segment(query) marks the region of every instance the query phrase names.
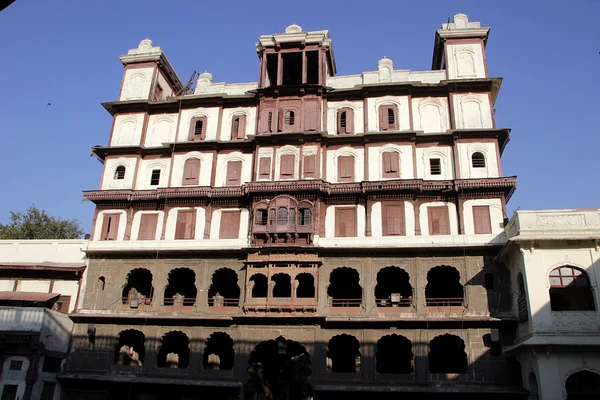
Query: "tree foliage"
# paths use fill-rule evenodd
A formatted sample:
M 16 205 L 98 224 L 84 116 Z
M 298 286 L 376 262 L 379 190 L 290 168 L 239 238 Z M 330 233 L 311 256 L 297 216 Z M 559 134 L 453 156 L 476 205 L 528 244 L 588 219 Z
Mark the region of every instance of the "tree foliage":
M 45 210 L 40 210 L 32 204 L 25 213 L 10 211 L 10 221 L 7 225 L 0 224 L 0 239 L 9 239 L 13 240 L 17 239 L 75 239 L 79 238 L 83 235 L 83 231 L 77 219 L 72 220 L 53 217 L 48 215 Z

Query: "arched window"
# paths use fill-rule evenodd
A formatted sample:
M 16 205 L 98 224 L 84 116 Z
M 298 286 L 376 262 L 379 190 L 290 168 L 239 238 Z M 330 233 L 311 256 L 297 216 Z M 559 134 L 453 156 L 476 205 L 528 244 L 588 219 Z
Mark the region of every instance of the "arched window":
M 201 160 L 197 158 L 190 158 L 185 161 L 184 165 L 182 183 L 183 186 L 192 185 L 199 185 L 199 177 L 201 164 Z
M 100 290 L 105 290 L 106 278 L 104 276 L 100 276 L 98 279 L 97 283 Z
M 272 295 L 275 298 L 291 298 L 292 296 L 291 278 L 290 275 L 282 273 L 277 273 L 271 277 L 271 281 L 274 283 Z
M 427 284 L 425 289 L 426 301 L 426 305 L 429 307 L 462 307 L 464 296 L 464 289 L 460 281 L 460 274 L 458 270 L 451 266 L 442 265 L 430 269 L 427 274 Z
M 132 329 L 120 331 L 118 338 L 118 343 L 115 350 L 115 363 L 119 365 L 130 366 L 141 366 L 144 360 L 145 350 L 145 336 L 142 332 Z
M 284 115 L 284 124 L 289 126 L 293 126 L 295 123 L 295 112 L 293 111 L 286 111 Z
M 377 342 L 376 355 L 376 369 L 379 374 L 409 374 L 413 372 L 412 359 L 413 361 L 412 344 L 410 340 L 403 336 L 394 334 L 381 337 Z
M 598 399 L 600 396 L 600 375 L 590 371 L 580 371 L 571 375 L 567 378 L 565 386 L 567 394 L 567 400 L 585 400 Z
M 268 278 L 263 274 L 254 274 L 249 278 L 250 284 L 249 289 L 251 293 L 251 298 L 266 298 L 268 291 Z
M 436 336 L 429 344 L 430 351 L 429 354 L 429 369 L 431 373 L 466 373 L 468 365 L 467 355 L 465 351 L 465 343 L 459 336 L 445 334 L 440 336 Z
M 407 272 L 401 268 L 393 266 L 382 268 L 377 274 L 377 284 L 375 287 L 375 298 L 377 307 L 410 307 L 412 304 L 412 288 L 409 282 L 410 278 Z
M 280 225 L 286 225 L 288 221 L 288 212 L 287 208 L 283 207 L 280 207 L 277 211 L 277 224 Z
M 123 180 L 125 177 L 126 170 L 125 166 L 118 166 L 115 171 L 114 178 L 116 180 Z
M 216 332 L 211 334 L 206 341 L 206 347 L 203 358 L 203 365 L 205 369 L 214 370 L 232 370 L 234 365 L 234 354 L 233 341 L 229 335 L 223 332 Z
M 195 283 L 196 276 L 193 270 L 186 268 L 177 268 L 170 271 L 168 277 L 168 283 L 164 292 L 164 306 L 194 306 L 197 294 L 197 289 Z
M 299 218 L 298 225 L 311 225 L 311 209 L 309 208 L 300 208 L 299 211 Z
M 484 155 L 480 152 L 476 152 L 471 155 L 472 166 L 474 168 L 484 168 L 486 167 L 486 163 Z
M 330 371 L 336 373 L 356 373 L 361 371 L 361 361 L 360 344 L 357 338 L 353 336 L 345 334 L 341 334 L 333 337 L 329 342 L 327 355 Z
M 362 303 L 362 288 L 359 283 L 360 279 L 358 271 L 352 268 L 344 267 L 333 269 L 330 275 L 329 284 L 327 291 L 327 293 L 330 298 L 330 305 L 333 307 L 360 307 Z
M 337 130 L 338 134 L 350 134 L 354 132 L 354 117 L 352 108 L 344 107 L 346 108 L 339 109 L 337 115 Z
M 162 337 L 161 346 L 159 350 L 157 363 L 159 368 L 185 368 L 189 365 L 190 353 L 188 336 L 184 333 L 180 331 L 172 331 L 167 333 Z
M 213 273 L 211 284 L 208 291 L 208 302 L 209 306 L 227 306 L 234 307 L 239 305 L 240 289 L 238 285 L 238 275 L 234 270 L 227 268 L 221 268 Z
M 246 115 L 235 115 L 232 120 L 231 140 L 242 140 L 245 138 L 246 130 Z
M 551 271 L 549 276 L 550 284 L 550 303 L 552 311 L 594 311 L 595 307 L 593 294 L 589 279 L 587 275 L 583 270 L 570 266 L 562 266 Z
M 127 276 L 127 282 L 122 291 L 122 298 L 123 304 L 129 303 L 131 308 L 137 308 L 141 305 L 150 304 L 153 296 L 152 274 L 149 270 L 141 268 L 131 270 Z

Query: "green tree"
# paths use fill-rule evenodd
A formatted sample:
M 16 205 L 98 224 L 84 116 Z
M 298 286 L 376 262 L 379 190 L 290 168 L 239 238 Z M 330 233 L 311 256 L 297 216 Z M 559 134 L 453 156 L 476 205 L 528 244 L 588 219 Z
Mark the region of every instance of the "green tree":
M 0 224 L 0 239 L 75 239 L 79 238 L 84 234 L 78 220 L 74 219 L 70 220 L 49 216 L 44 210 L 40 210 L 32 204 L 25 213 L 10 211 L 10 221 L 7 225 Z

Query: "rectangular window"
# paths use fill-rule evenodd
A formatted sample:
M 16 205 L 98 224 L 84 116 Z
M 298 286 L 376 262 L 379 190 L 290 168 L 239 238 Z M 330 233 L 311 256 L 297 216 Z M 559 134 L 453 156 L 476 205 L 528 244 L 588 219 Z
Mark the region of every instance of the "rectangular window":
M 56 386 L 56 383 L 52 382 L 44 382 L 40 400 L 53 400 Z
M 399 154 L 394 151 L 390 151 L 382 153 L 383 173 L 383 178 L 399 178 L 400 174 L 399 173 Z
M 246 115 L 237 115 L 233 117 L 232 125 L 231 140 L 242 140 L 245 138 L 246 130 Z
M 434 207 L 428 207 L 429 233 L 431 235 L 449 235 L 450 233 L 448 207 L 444 206 L 438 206 Z
M 394 130 L 399 130 L 398 117 L 398 107 L 395 105 L 385 105 L 379 107 L 379 115 L 380 131 Z
M 268 213 L 266 209 L 258 209 L 256 213 L 255 225 L 265 226 L 267 225 L 268 217 Z
M 175 235 L 175 239 L 194 239 L 195 233 L 196 214 L 196 210 L 179 210 L 177 216 L 176 228 Z
M 163 88 L 158 84 L 157 84 L 154 95 L 154 99 L 155 101 L 159 101 L 163 99 Z
M 160 182 L 160 180 L 161 170 L 157 169 L 158 170 L 152 170 L 151 174 L 150 185 L 151 186 L 158 186 Z
M 60 296 L 56 303 L 55 302 L 54 308 L 56 311 L 67 314 L 69 313 L 69 309 L 71 300 L 71 296 Z
M 199 176 L 201 163 L 200 159 L 196 158 L 190 158 L 185 161 L 184 165 L 182 185 L 186 186 L 189 185 L 199 185 Z
M 9 385 L 5 384 L 3 388 L 1 400 L 17 400 L 17 397 L 18 385 Z
M 338 110 L 337 119 L 338 130 L 338 134 L 349 134 L 353 133 L 354 129 L 354 119 L 353 110 L 350 108 L 343 108 Z
M 382 203 L 382 232 L 384 236 L 399 236 L 405 234 L 404 213 L 404 208 L 402 204 L 390 204 Z
M 295 163 L 295 155 L 286 154 L 281 156 L 280 161 L 280 179 L 293 179 L 294 175 Z
M 229 161 L 227 164 L 227 169 L 226 176 L 227 174 L 227 179 L 226 186 L 237 186 L 241 185 L 241 183 L 242 161 Z
M 338 156 L 338 182 L 354 182 L 354 156 Z
M 316 155 L 306 155 L 308 156 L 304 156 L 303 164 L 304 176 L 306 178 L 316 178 Z
M 259 160 L 259 179 L 268 179 L 270 178 L 271 166 L 271 159 L 267 157 L 261 157 Z
M 339 207 L 335 209 L 335 237 L 357 237 L 356 222 L 356 207 L 346 208 L 339 208 Z
M 205 139 L 207 127 L 207 117 L 195 117 L 190 120 L 190 128 L 189 135 L 188 139 L 192 141 L 203 140 Z
M 239 237 L 240 219 L 241 212 L 238 209 L 233 211 L 222 211 L 221 216 L 219 238 L 222 239 L 236 239 Z
M 103 224 L 101 232 L 101 240 L 117 240 L 118 230 L 119 228 L 120 214 L 104 214 Z
M 62 359 L 57 357 L 45 356 L 44 359 L 43 364 L 42 371 L 47 372 L 51 372 L 56 373 L 60 372 L 60 368 L 62 363 Z
M 491 228 L 490 213 L 489 206 L 473 206 L 473 210 L 474 232 L 476 234 L 492 234 Z
M 430 174 L 433 175 L 441 175 L 441 159 L 437 158 L 431 158 L 430 160 L 429 158 Z
M 304 131 L 315 131 L 319 130 L 319 116 L 320 112 L 318 103 L 310 102 L 306 102 L 303 110 L 304 120 Z
M 273 122 L 273 110 L 271 109 L 265 109 L 261 111 L 260 116 L 258 128 L 258 133 L 270 133 L 274 130 L 272 130 Z
M 138 240 L 156 240 L 156 233 L 158 218 L 158 214 L 142 214 L 140 220 L 140 226 L 138 236 Z
M 23 362 L 22 360 L 11 360 L 10 365 L 10 370 L 15 370 L 20 371 L 22 370 Z

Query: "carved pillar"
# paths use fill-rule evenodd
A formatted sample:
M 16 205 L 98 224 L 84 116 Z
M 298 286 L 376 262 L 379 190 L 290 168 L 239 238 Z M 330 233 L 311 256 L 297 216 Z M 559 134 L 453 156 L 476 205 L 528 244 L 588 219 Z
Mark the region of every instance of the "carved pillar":
M 375 201 L 370 199 L 369 198 L 366 202 L 366 236 L 368 237 L 372 236 L 372 208 Z
M 420 206 L 422 201 L 418 199 L 413 199 L 412 202 L 414 210 L 414 218 L 415 232 L 415 236 L 419 236 L 421 235 L 420 216 Z
M 124 236 L 124 240 L 129 240 L 131 239 L 131 235 L 133 219 L 133 209 L 131 206 L 127 209 L 126 214 L 126 219 L 127 217 Z
M 458 225 L 458 234 L 463 234 L 465 233 L 464 220 L 464 206 L 465 200 L 464 198 L 457 195 L 456 202 L 457 211 Z

